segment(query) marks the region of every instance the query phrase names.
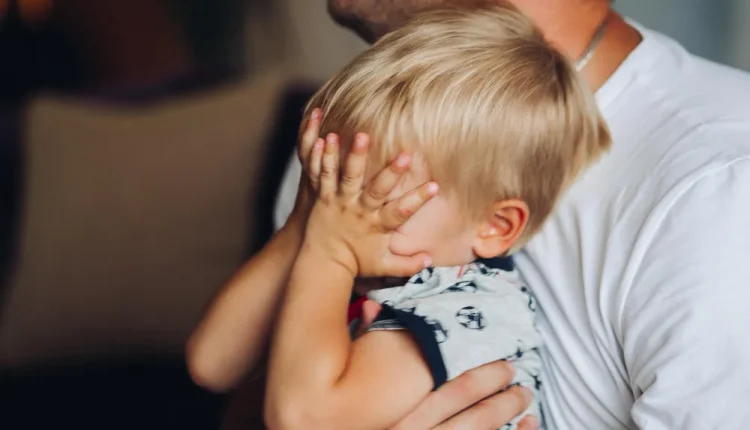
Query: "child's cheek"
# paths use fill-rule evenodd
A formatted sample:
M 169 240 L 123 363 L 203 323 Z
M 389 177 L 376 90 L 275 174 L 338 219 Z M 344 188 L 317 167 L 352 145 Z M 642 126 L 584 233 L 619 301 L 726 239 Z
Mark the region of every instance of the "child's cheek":
M 406 256 L 410 256 L 420 252 L 413 240 L 412 240 L 404 234 L 399 232 L 395 232 L 391 237 L 389 246 L 389 250 L 393 253 L 397 255 Z
M 427 252 L 431 242 L 430 238 L 436 233 L 431 229 L 433 222 L 430 209 L 428 205 L 432 202 L 428 202 L 421 210 L 416 213 L 401 226 L 391 237 L 390 251 L 397 255 L 408 256 L 414 255 L 421 252 Z

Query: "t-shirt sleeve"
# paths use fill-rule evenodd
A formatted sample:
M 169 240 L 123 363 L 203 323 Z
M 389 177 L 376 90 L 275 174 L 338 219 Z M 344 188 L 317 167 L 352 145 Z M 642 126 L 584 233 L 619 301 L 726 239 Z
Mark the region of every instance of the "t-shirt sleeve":
M 444 293 L 405 301 L 396 305 L 384 304 L 382 312 L 368 330 L 385 330 L 404 329 L 409 331 L 419 346 L 432 373 L 436 389 L 446 382 L 471 369 L 499 360 L 523 361 L 532 367 L 523 369 L 530 377 L 539 375 L 538 348 L 542 342 L 534 325 L 535 307 L 533 297 L 526 291 L 514 286 L 497 293 L 468 293 L 465 282 L 453 287 Z
M 294 207 L 299 182 L 301 174 L 301 164 L 295 152 L 292 156 L 287 166 L 275 204 L 274 213 L 274 226 L 275 230 L 280 229 L 286 222 Z
M 648 246 L 624 304 L 621 322 L 623 352 L 635 401 L 632 411 L 633 422 L 642 430 L 695 429 L 745 429 L 750 423 L 750 305 L 750 161 L 740 161 L 700 180 L 676 200 Z

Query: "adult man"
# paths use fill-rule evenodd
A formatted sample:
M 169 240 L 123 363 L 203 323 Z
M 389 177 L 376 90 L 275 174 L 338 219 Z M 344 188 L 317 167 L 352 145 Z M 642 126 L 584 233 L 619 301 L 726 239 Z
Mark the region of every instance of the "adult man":
M 750 344 L 744 341 L 746 327 L 750 327 L 750 289 L 742 287 L 750 277 L 750 223 L 747 218 L 750 200 L 750 76 L 694 57 L 664 36 L 628 23 L 611 11 L 608 0 L 512 0 L 562 52 L 585 63 L 581 71 L 593 90 L 614 137 L 614 149 L 574 185 L 540 235 L 516 259 L 517 265 L 537 295 L 542 311 L 540 326 L 545 342 L 546 422 L 549 428 L 625 429 L 741 429 L 750 418 L 745 402 L 750 396 Z M 475 370 L 433 394 L 420 408 L 404 420 L 400 428 L 494 428 L 522 409 L 518 391 L 504 391 L 451 418 L 453 414 L 502 388 L 509 381 L 507 367 L 500 363 Z M 412 14 L 447 0 L 328 0 L 333 17 L 370 41 L 401 24 Z M 257 314 L 240 319 L 238 314 L 253 314 L 236 306 L 231 322 L 232 307 L 251 287 L 250 280 L 223 293 L 202 328 L 204 338 L 241 340 Z M 206 341 L 193 364 L 194 374 L 216 388 L 230 387 L 242 373 L 237 371 L 252 362 L 235 349 L 219 358 L 210 357 L 223 343 Z M 281 226 L 293 204 L 299 168 L 293 163 L 276 213 Z
M 549 40 L 572 58 L 581 58 L 605 22 L 600 42 L 582 71 L 593 90 L 613 133 L 613 151 L 571 189 L 542 233 L 515 261 L 537 295 L 544 315 L 539 325 L 547 345 L 545 357 L 547 423 L 551 428 L 644 429 L 743 428 L 750 419 L 750 413 L 744 404 L 750 397 L 750 346 L 743 340 L 750 321 L 748 310 L 750 267 L 745 261 L 750 255 L 750 76 L 690 55 L 671 39 L 628 22 L 613 13 L 607 0 L 511 0 L 514 5 L 531 17 Z M 445 1 L 435 0 L 329 0 L 329 10 L 336 20 L 371 41 L 405 21 L 413 12 Z M 283 199 L 278 214 L 281 220 L 286 212 Z M 282 198 L 291 201 L 294 192 L 289 190 Z M 502 409 L 501 399 L 492 405 Z

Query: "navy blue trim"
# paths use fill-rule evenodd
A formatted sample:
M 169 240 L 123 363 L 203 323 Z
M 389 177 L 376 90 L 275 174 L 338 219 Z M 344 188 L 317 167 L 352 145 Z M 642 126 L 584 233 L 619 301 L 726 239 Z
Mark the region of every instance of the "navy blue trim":
M 488 267 L 493 269 L 497 269 L 508 272 L 515 270 L 515 265 L 512 256 L 505 256 L 503 257 L 498 257 L 485 259 L 481 258 L 475 261 L 483 264 Z
M 410 312 L 399 310 L 387 305 L 383 305 L 382 309 L 375 321 L 397 320 L 403 324 L 404 328 L 410 332 L 420 349 L 433 377 L 434 385 L 433 390 L 436 390 L 444 384 L 447 380 L 447 370 L 432 326 L 423 317 Z
M 392 307 L 387 305 L 383 305 L 381 310 L 373 321 L 373 324 L 380 322 L 392 320 L 397 319 L 394 315 L 394 311 Z

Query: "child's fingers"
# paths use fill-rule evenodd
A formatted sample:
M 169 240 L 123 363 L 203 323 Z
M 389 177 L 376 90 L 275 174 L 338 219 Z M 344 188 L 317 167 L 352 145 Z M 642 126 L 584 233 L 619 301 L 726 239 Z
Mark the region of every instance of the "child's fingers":
M 398 228 L 402 225 L 418 211 L 424 204 L 437 195 L 439 188 L 436 182 L 429 182 L 419 187 L 388 203 L 381 212 L 381 219 L 383 227 L 389 230 L 394 230 Z
M 384 259 L 383 264 L 388 276 L 405 277 L 410 277 L 428 267 L 433 263 L 431 259 L 427 254 L 421 253 L 410 257 L 398 256 L 394 254 L 391 254 Z
M 378 209 L 386 203 L 388 196 L 395 187 L 402 176 L 408 169 L 411 163 L 411 157 L 406 154 L 400 154 L 394 162 L 380 172 L 376 176 L 366 188 L 361 197 L 361 201 L 364 207 L 371 210 Z
M 320 195 L 329 198 L 336 194 L 338 185 L 339 152 L 338 141 L 338 136 L 334 134 L 329 134 L 326 139 L 319 178 Z
M 539 421 L 536 417 L 532 415 L 528 415 L 521 420 L 518 424 L 517 429 L 520 430 L 539 430 Z
M 369 138 L 365 133 L 360 133 L 355 136 L 351 151 L 347 158 L 341 180 L 341 190 L 343 195 L 352 196 L 359 194 L 361 191 L 367 164 L 367 154 L 369 147 Z
M 299 139 L 298 151 L 298 155 L 303 167 L 308 165 L 308 160 L 315 142 L 319 136 L 321 120 L 322 118 L 322 110 L 316 107 L 311 113 L 305 124 L 305 127 Z
M 312 147 L 310 152 L 308 166 L 305 170 L 310 180 L 310 183 L 314 190 L 319 190 L 319 183 L 322 165 L 322 158 L 325 145 L 325 141 L 321 138 L 317 138 Z

